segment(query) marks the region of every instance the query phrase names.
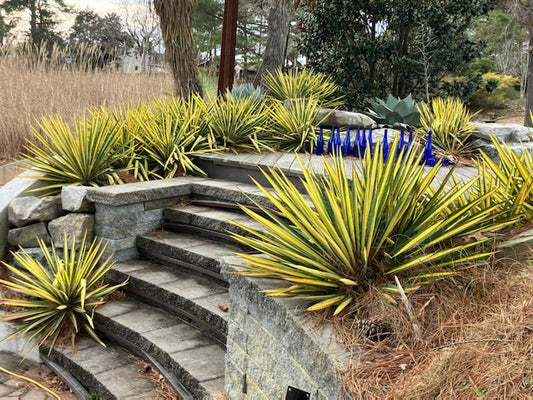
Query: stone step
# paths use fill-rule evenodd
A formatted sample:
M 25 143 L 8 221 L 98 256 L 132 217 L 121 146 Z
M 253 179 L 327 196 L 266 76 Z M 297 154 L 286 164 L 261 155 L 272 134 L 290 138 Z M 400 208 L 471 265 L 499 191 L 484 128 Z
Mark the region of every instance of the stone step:
M 123 289 L 143 301 L 165 310 L 189 322 L 201 330 L 210 334 L 221 342 L 225 343 L 227 332 L 227 320 L 228 316 L 227 309 L 229 303 L 227 287 L 217 282 L 170 267 L 160 265 L 148 260 L 139 259 L 115 264 L 112 270 L 107 274 L 107 278 L 114 282 L 122 282 L 127 279 L 129 283 Z
M 54 362 L 58 364 L 75 377 L 87 390 L 92 395 L 97 395 L 100 400 L 125 399 L 156 399 L 162 397 L 157 391 L 157 384 L 143 373 L 146 363 L 122 347 L 106 341 L 106 348 L 89 338 L 81 338 L 77 350 L 74 354 L 71 349 L 59 349 L 55 347 L 48 356 L 48 349 L 42 348 L 41 353 Z
M 233 233 L 249 236 L 250 234 L 245 230 L 231 222 L 234 221 L 247 227 L 261 231 L 263 230 L 263 226 L 239 210 L 233 210 L 225 208 L 218 208 L 193 205 L 178 206 L 166 208 L 163 213 L 164 221 L 164 229 L 171 230 L 180 229 L 183 231 L 190 231 L 219 240 L 230 243 L 235 244 L 235 240 L 230 236 Z
M 197 235 L 179 232 L 158 231 L 150 234 L 137 236 L 137 246 L 141 255 L 150 259 L 163 263 L 168 266 L 176 267 L 183 271 L 192 272 L 213 278 L 220 282 L 226 282 L 220 271 L 223 258 L 232 256 L 237 252 L 243 252 L 238 247 L 228 244 L 217 242 Z
M 123 299 L 110 302 L 97 309 L 95 316 L 95 323 L 106 336 L 129 348 L 136 353 L 146 354 L 147 358 L 156 360 L 168 374 L 174 377 L 173 381 L 179 382 L 190 393 L 194 399 L 205 399 L 212 398 L 224 394 L 224 368 L 225 348 L 218 341 L 162 310 L 132 299 Z

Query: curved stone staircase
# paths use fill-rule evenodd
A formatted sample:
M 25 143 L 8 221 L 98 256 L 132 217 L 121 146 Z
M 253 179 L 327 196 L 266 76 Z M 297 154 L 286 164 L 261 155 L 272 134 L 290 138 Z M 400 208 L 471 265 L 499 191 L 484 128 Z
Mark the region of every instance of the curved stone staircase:
M 237 203 L 248 202 L 240 190 L 245 189 L 256 197 L 260 194 L 255 186 L 239 184 L 240 191 L 235 189 L 235 184 L 229 181 L 225 188 L 206 185 L 208 189 L 204 194 L 163 210 L 163 229 L 138 236 L 136 242 L 139 258 L 117 263 L 108 275 L 110 282 L 121 282 L 128 279 L 128 285 L 124 287 L 125 297 L 111 301 L 96 310 L 95 325 L 106 343 L 107 349 L 88 338 L 83 339 L 75 355 L 70 350 L 53 350 L 50 355 L 42 348 L 43 359 L 54 365 L 71 380 L 76 380 L 100 399 L 160 398 L 156 383 L 141 376 L 143 361 L 150 364 L 163 375 L 180 399 L 199 399 L 224 398 L 224 380 L 225 346 L 228 327 L 228 284 L 221 271 L 223 260 L 247 249 L 239 248 L 228 232 L 244 232 L 227 220 L 233 220 L 256 227 L 256 223 L 239 210 Z

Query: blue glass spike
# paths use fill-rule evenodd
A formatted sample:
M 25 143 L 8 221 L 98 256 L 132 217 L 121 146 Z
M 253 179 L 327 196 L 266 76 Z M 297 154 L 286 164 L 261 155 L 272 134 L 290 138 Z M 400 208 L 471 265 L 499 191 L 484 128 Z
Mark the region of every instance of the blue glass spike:
M 324 151 L 324 139 L 323 126 L 320 126 L 319 129 L 319 134 L 317 139 L 316 150 L 316 155 L 323 155 Z
M 427 163 L 431 159 L 435 157 L 433 157 L 432 144 L 432 133 L 430 130 L 428 133 L 428 136 L 422 160 L 423 161 Z
M 404 149 L 404 142 L 405 144 L 404 137 L 404 132 L 403 128 L 400 132 L 400 139 L 398 144 L 397 153 L 396 151 L 396 155 L 398 158 Z
M 368 147 L 370 151 L 371 156 L 373 156 L 374 152 L 373 145 L 373 137 L 372 139 L 373 134 L 373 130 L 374 129 L 370 128 L 368 136 Z
M 387 161 L 389 154 L 388 134 L 388 129 L 385 129 L 383 139 L 382 145 L 383 149 L 383 158 L 384 162 Z
M 327 152 L 330 156 L 332 154 L 334 139 L 335 141 L 335 129 L 336 128 L 332 127 L 331 132 L 330 138 L 329 138 L 327 146 Z
M 360 131 L 360 127 L 357 127 L 357 129 L 352 152 L 353 156 L 358 157 L 359 157 L 359 151 L 360 137 L 361 133 Z
M 343 157 L 347 157 L 350 156 L 351 148 L 351 139 L 350 128 L 348 125 L 346 134 L 342 148 L 342 151 Z
M 407 153 L 411 147 L 413 142 L 413 130 L 410 130 L 409 132 L 408 141 L 405 148 L 406 152 Z
M 442 166 L 451 166 L 455 164 L 452 161 L 447 158 L 442 158 L 441 161 Z
M 424 163 L 428 166 L 433 167 L 437 164 L 438 161 L 436 157 L 432 156 L 430 158 L 426 159 Z
M 361 137 L 360 152 L 360 156 L 363 157 L 366 151 L 367 143 L 366 130 L 364 127 Z
M 342 144 L 340 132 L 340 127 L 337 127 L 337 129 L 334 146 L 335 151 L 334 149 L 336 155 L 341 155 L 342 153 Z

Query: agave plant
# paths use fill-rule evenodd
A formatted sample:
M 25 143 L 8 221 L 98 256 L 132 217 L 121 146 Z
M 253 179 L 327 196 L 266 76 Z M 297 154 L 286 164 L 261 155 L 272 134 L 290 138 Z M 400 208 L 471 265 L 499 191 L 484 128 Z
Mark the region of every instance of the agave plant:
M 315 72 L 311 70 L 300 70 L 292 69 L 285 73 L 280 69 L 272 73 L 268 72 L 264 78 L 264 82 L 270 98 L 281 101 L 299 99 L 315 99 L 321 107 L 328 108 L 334 108 L 342 104 L 342 98 L 336 95 L 338 89 L 337 85 L 323 74 Z
M 261 102 L 264 100 L 265 96 L 261 87 L 256 87 L 250 83 L 244 83 L 242 84 L 238 84 L 233 86 L 232 90 L 227 93 L 227 97 L 236 100 L 240 100 L 248 98 L 251 98 L 257 102 Z
M 397 98 L 391 95 L 389 95 L 386 101 L 376 98 L 375 100 L 370 102 L 372 108 L 368 109 L 368 115 L 374 119 L 377 123 L 392 127 L 399 125 L 413 127 L 420 127 L 420 118 L 419 109 L 420 105 L 415 102 L 411 94 L 403 99 Z
M 60 117 L 43 118 L 33 131 L 35 142 L 28 143 L 24 156 L 29 162 L 29 169 L 37 173 L 34 178 L 46 183 L 38 190 L 52 195 L 66 185 L 75 185 L 96 186 L 123 183 L 118 173 L 129 170 L 128 162 L 129 157 L 128 148 L 122 140 L 120 133 L 122 129 L 122 122 L 102 113 L 95 113 L 91 117 L 85 116 L 81 119 L 74 122 L 75 131 L 72 131 L 68 123 Z
M 264 175 L 273 191 L 255 182 L 275 207 L 271 210 L 255 202 L 260 213 L 244 206 L 243 211 L 263 227 L 259 230 L 235 223 L 251 235 L 233 235 L 237 241 L 255 250 L 260 254 L 239 254 L 247 265 L 242 273 L 252 276 L 281 279 L 287 282 L 286 286 L 265 291 L 270 295 L 277 297 L 296 297 L 311 301 L 310 311 L 334 307 L 334 313 L 338 314 L 372 286 L 382 286 L 385 295 L 391 298 L 398 291 L 394 277 L 398 277 L 407 292 L 452 275 L 459 267 L 484 260 L 491 252 L 479 250 L 488 239 L 484 233 L 498 230 L 509 225 L 509 221 L 495 212 L 496 206 L 474 211 L 490 194 L 470 200 L 460 207 L 456 207 L 456 199 L 471 189 L 476 181 L 454 183 L 450 171 L 441 182 L 437 178 L 441 169 L 440 163 L 428 170 L 419 165 L 421 155 L 409 150 L 402 158 L 389 157 L 383 163 L 383 147 L 377 145 L 373 156 L 367 151 L 356 171 L 352 168 L 352 182 L 348 177 L 342 158 L 334 157 L 333 166 L 325 160 L 323 165 L 325 173 L 321 177 L 302 165 L 304 193 L 300 192 L 283 172 L 271 169 Z
M 140 180 L 159 179 L 167 179 L 172 178 L 181 173 L 194 173 L 205 175 L 203 171 L 194 164 L 194 154 L 212 152 L 213 148 L 206 137 L 200 134 L 199 127 L 195 125 L 195 116 L 190 114 L 176 119 L 170 112 L 158 115 L 138 115 L 139 131 L 134 135 L 137 142 L 137 161 L 134 172 L 135 176 Z
M 64 251 L 61 257 L 52 244 L 51 251 L 41 240 L 40 247 L 44 255 L 45 265 L 34 259 L 23 248 L 20 253 L 13 252 L 13 257 L 20 267 L 3 263 L 13 276 L 13 280 L 0 280 L 1 284 L 24 296 L 20 298 L 0 298 L 0 304 L 18 308 L 13 312 L 0 316 L 0 321 L 18 324 L 17 329 L 5 339 L 7 339 L 29 334 L 29 341 L 36 340 L 38 345 L 47 344 L 51 351 L 59 338 L 70 337 L 74 347 L 76 335 L 83 330 L 101 344 L 105 346 L 96 334 L 93 317 L 96 308 L 105 303 L 106 297 L 127 282 L 113 286 L 103 283 L 104 275 L 114 266 L 110 259 L 103 259 L 106 246 L 102 245 L 102 241 L 95 241 L 87 245 L 84 238 L 79 249 L 75 240 L 68 244 L 65 236 Z
M 270 123 L 262 130 L 266 132 L 262 140 L 267 145 L 273 148 L 285 151 L 308 152 L 312 152 L 316 145 L 321 121 L 317 121 L 319 109 L 317 100 L 313 99 L 296 99 L 283 102 L 279 101 L 274 101 L 268 105 L 267 111 Z
M 470 139 L 476 128 L 471 122 L 472 116 L 462 101 L 455 98 L 437 98 L 432 101 L 430 106 L 424 103 L 419 108 L 421 116 L 421 127 L 417 132 L 421 134 L 427 134 L 432 131 L 432 136 L 433 144 L 440 153 L 453 159 L 454 158 L 470 156 L 473 151 L 472 144 Z

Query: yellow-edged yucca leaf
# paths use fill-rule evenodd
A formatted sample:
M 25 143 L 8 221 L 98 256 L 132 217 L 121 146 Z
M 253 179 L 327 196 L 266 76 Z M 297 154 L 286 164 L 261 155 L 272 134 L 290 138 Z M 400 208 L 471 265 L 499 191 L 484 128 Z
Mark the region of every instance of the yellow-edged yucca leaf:
M 122 121 L 118 121 L 110 116 L 99 112 L 95 112 L 90 116 L 85 116 L 81 119 L 74 122 L 75 131 L 70 128 L 68 123 L 60 117 L 53 117 L 43 118 L 33 130 L 35 140 L 27 145 L 24 156 L 28 161 L 30 170 L 36 172 L 35 178 L 46 183 L 37 190 L 48 194 L 52 194 L 59 191 L 64 185 L 75 185 L 96 186 L 122 183 L 118 173 L 129 169 L 129 165 L 119 167 L 120 161 L 128 158 L 128 148 L 121 138 Z
M 420 114 L 421 128 L 416 132 L 427 134 L 430 130 L 432 133 L 432 143 L 439 152 L 446 156 L 451 158 L 468 156 L 472 154 L 473 150 L 470 140 L 471 135 L 475 132 L 475 125 L 470 123 L 472 116 L 465 105 L 461 100 L 451 97 L 448 98 L 437 98 L 432 101 L 430 105 L 423 103 L 418 106 Z
M 207 118 L 209 130 L 213 138 L 217 141 L 218 145 L 224 148 L 239 148 L 260 150 L 260 141 L 258 136 L 261 132 L 260 128 L 264 127 L 267 121 L 264 104 L 253 97 L 245 97 L 241 98 L 227 97 L 227 99 L 219 98 L 211 101 L 211 107 Z
M 41 240 L 40 247 L 44 255 L 44 263 L 35 260 L 22 248 L 20 253 L 13 252 L 14 260 L 19 266 L 2 263 L 11 272 L 11 279 L 0 280 L 1 283 L 24 297 L 15 299 L 5 298 L 0 299 L 0 304 L 15 307 L 19 310 L 0 316 L 0 321 L 14 322 L 17 327 L 5 340 L 27 334 L 30 340 L 36 339 L 36 345 L 48 345 L 51 351 L 59 338 L 70 337 L 74 346 L 76 335 L 83 330 L 103 345 L 94 330 L 93 315 L 95 308 L 103 304 L 108 296 L 127 282 L 112 286 L 103 282 L 104 276 L 114 265 L 109 259 L 103 259 L 106 246 L 102 245 L 102 240 L 88 244 L 84 238 L 78 249 L 74 240 L 69 244 L 65 237 L 64 252 L 61 257 L 53 245 L 50 250 Z
M 291 69 L 285 74 L 281 69 L 277 69 L 274 73 L 267 72 L 264 78 L 265 85 L 269 94 L 269 98 L 281 101 L 299 99 L 315 99 L 323 108 L 334 108 L 340 106 L 343 102 L 342 96 L 337 96 L 338 86 L 323 74 L 306 69 L 302 70 Z
M 347 162 L 341 158 L 323 159 L 324 175 L 319 175 L 302 165 L 304 190 L 300 191 L 282 171 L 271 169 L 264 174 L 270 190 L 255 182 L 272 204 L 272 210 L 254 202 L 259 212 L 243 206 L 243 211 L 262 226 L 260 230 L 237 224 L 249 234 L 234 234 L 237 241 L 255 250 L 259 254 L 239 254 L 246 265 L 244 274 L 286 280 L 290 285 L 266 291 L 270 296 L 285 297 L 295 296 L 313 302 L 309 311 L 332 307 L 339 313 L 371 286 L 382 286 L 386 292 L 395 292 L 394 276 L 399 276 L 406 291 L 412 291 L 422 286 L 449 276 L 460 266 L 470 265 L 486 258 L 491 253 L 478 249 L 488 240 L 483 233 L 499 230 L 515 221 L 497 209 L 498 204 L 486 209 L 482 206 L 491 193 L 470 198 L 466 195 L 476 184 L 476 179 L 465 182 L 456 181 L 452 170 L 439 180 L 441 165 L 430 168 L 420 166 L 420 156 L 414 149 L 398 159 L 391 155 L 384 163 L 382 146 L 377 145 L 373 155 L 368 151 L 357 167 L 353 164 L 350 178 L 346 169 Z

